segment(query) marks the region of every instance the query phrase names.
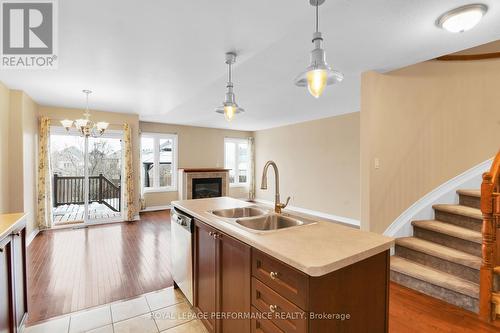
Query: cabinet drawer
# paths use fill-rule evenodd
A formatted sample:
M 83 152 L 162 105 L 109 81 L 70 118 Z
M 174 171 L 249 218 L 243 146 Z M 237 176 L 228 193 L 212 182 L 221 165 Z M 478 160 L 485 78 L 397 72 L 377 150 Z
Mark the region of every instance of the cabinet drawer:
M 258 310 L 253 307 L 252 308 L 252 313 L 254 314 L 254 318 L 252 319 L 251 326 L 251 333 L 284 333 L 284 331 L 283 331 L 276 326 L 268 319 L 262 318 L 257 315 L 261 314 Z
M 252 275 L 301 308 L 307 310 L 308 276 L 265 254 L 255 249 L 252 249 Z
M 285 333 L 302 333 L 307 332 L 307 316 L 305 312 L 294 304 L 284 298 L 256 278 L 252 278 L 252 305 L 262 313 L 267 315 L 271 321 Z

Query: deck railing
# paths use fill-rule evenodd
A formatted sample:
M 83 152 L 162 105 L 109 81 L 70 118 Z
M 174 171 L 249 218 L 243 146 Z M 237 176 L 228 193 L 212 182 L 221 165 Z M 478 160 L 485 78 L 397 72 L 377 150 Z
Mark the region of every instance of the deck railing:
M 481 210 L 483 215 L 482 236 L 482 263 L 480 273 L 479 316 L 484 320 L 490 322 L 496 320 L 500 314 L 500 275 L 500 150 L 493 163 L 490 172 L 483 173 L 483 181 L 481 187 Z
M 53 187 L 54 205 L 55 207 L 63 205 L 76 204 L 84 204 L 85 193 L 84 188 L 85 181 L 84 177 L 74 176 L 60 176 L 54 173 Z M 120 185 L 116 185 L 110 180 L 101 174 L 98 176 L 89 176 L 89 202 L 97 202 L 105 205 L 112 210 L 116 212 L 121 211 L 121 189 Z

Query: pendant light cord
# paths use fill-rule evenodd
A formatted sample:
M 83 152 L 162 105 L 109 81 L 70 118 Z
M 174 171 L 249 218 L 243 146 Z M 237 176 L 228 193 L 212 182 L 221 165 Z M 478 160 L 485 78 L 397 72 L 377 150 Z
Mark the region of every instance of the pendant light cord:
M 316 9 L 316 33 L 318 32 L 319 28 L 319 11 L 318 6 L 319 8 L 318 1 L 320 0 L 316 0 L 316 7 L 315 5 Z

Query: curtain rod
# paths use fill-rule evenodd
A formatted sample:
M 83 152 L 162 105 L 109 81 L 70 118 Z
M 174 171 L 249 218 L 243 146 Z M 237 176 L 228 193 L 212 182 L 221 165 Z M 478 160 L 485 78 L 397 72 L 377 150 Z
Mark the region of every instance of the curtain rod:
M 47 117 L 51 123 L 50 125 L 53 126 L 52 122 L 60 122 L 61 120 L 68 119 L 66 118 L 55 118 Z M 128 124 L 130 127 L 130 123 L 124 122 L 122 123 L 109 123 L 109 125 L 114 126 L 123 126 L 124 124 Z M 40 118 L 45 117 L 47 116 L 40 115 Z M 62 125 L 61 126 L 62 128 Z

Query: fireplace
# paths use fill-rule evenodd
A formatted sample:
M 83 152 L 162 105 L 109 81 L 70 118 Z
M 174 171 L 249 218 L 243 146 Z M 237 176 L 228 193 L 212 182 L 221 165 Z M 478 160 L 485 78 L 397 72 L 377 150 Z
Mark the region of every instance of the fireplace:
M 229 191 L 229 169 L 215 168 L 180 168 L 178 180 L 179 180 L 179 200 L 185 200 L 215 197 L 223 197 L 228 195 Z
M 216 178 L 196 178 L 192 180 L 192 199 L 207 198 L 218 197 L 222 196 L 222 177 Z

